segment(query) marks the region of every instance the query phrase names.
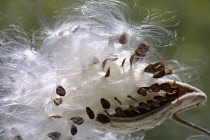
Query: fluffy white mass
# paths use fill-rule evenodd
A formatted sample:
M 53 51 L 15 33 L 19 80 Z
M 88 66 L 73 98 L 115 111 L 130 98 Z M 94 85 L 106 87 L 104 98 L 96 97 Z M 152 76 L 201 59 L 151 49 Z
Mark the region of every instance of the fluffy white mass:
M 172 32 L 157 24 L 150 22 L 149 14 L 145 20 L 138 23 L 133 23 L 130 18 L 132 13 L 127 5 L 119 1 L 111 1 L 99 0 L 79 3 L 77 7 L 71 7 L 67 8 L 63 15 L 56 19 L 53 28 L 45 28 L 34 38 L 40 38 L 33 40 L 29 34 L 17 26 L 15 26 L 0 32 L 0 77 L 1 75 L 0 84 L 0 102 L 1 136 L 6 140 L 12 139 L 17 140 L 82 140 L 93 132 L 95 128 L 96 119 L 91 119 L 91 110 L 88 115 L 87 106 L 93 110 L 95 115 L 100 114 L 104 114 L 104 110 L 101 106 L 101 98 L 108 100 L 111 105 L 108 113 L 113 114 L 115 109 L 122 103 L 121 108 L 126 109 L 129 104 L 138 105 L 131 100 L 128 100 L 128 96 L 136 94 L 139 87 L 148 87 L 155 83 L 162 83 L 157 79 L 153 78 L 153 75 L 143 72 L 148 63 L 148 58 L 155 54 L 155 47 L 164 46 L 169 45 L 176 35 Z M 131 64 L 133 60 L 129 58 L 134 54 L 137 47 L 142 43 L 151 46 L 149 51 L 138 58 L 134 58 L 139 62 Z M 154 97 L 154 95 L 149 95 L 143 99 L 138 97 L 138 101 L 144 101 Z M 107 134 L 108 139 L 114 139 L 114 135 Z M 166 80 L 173 76 L 165 76 Z M 151 19 L 155 19 L 156 15 L 155 13 Z M 73 117 L 77 117 L 74 123 Z M 164 94 L 160 91 L 159 95 Z M 105 108 L 107 105 L 104 100 Z M 104 135 L 99 138 L 103 139 Z M 117 97 L 118 101 L 113 97 Z

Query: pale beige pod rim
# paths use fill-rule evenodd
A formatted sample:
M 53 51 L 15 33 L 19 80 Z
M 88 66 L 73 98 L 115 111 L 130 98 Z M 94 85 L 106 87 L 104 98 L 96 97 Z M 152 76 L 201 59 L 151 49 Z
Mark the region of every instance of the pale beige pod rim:
M 99 123 L 101 122 L 96 121 L 96 128 L 100 131 L 106 132 L 121 133 L 130 133 L 135 132 L 141 130 L 146 130 L 154 128 L 154 127 L 159 125 L 164 121 L 168 119 L 171 119 L 173 115 L 198 106 L 202 105 L 206 102 L 207 98 L 205 94 L 200 90 L 188 84 L 179 82 L 175 82 L 176 85 L 181 91 L 185 93 L 185 94 L 171 102 L 168 103 L 152 111 L 142 115 L 134 117 L 127 118 L 111 117 L 110 118 L 110 122 L 105 124 Z M 161 82 L 163 83 L 167 83 L 165 82 L 174 83 L 174 81 L 165 80 Z

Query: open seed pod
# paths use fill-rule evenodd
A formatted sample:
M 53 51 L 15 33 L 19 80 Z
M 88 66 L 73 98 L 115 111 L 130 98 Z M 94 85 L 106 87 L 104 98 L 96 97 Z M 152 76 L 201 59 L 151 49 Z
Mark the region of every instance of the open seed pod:
M 151 129 L 158 125 L 159 125 L 164 121 L 171 118 L 173 115 L 184 111 L 204 104 L 206 100 L 206 96 L 203 92 L 196 88 L 191 86 L 191 85 L 185 83 L 170 81 L 163 81 L 163 83 L 169 83 L 175 87 L 179 90 L 179 95 L 171 95 L 171 97 L 164 97 L 168 99 L 168 101 L 158 101 L 160 105 L 160 106 L 142 113 L 138 114 L 139 115 L 129 116 L 117 117 L 113 114 L 108 118 L 110 118 L 110 122 L 105 124 L 98 122 L 96 124 L 97 129 L 101 130 L 102 131 L 108 132 L 112 131 L 116 133 L 129 133 L 140 130 L 146 130 Z M 141 108 L 140 107 L 136 107 L 140 112 L 141 112 Z M 128 108 L 127 111 L 131 111 Z M 161 102 L 163 103 L 161 106 Z M 126 112 L 125 110 L 122 111 Z

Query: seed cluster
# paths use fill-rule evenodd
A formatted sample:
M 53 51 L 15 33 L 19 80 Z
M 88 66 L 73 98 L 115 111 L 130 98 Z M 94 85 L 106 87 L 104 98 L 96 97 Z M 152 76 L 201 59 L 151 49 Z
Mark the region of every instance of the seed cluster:
M 130 60 L 130 65 L 132 66 L 133 63 L 135 63 L 140 59 L 146 57 L 146 55 L 149 50 L 150 46 L 142 43 L 142 44 L 139 45 L 135 51 L 133 55 L 131 55 Z
M 144 70 L 144 71 L 149 73 L 153 73 L 153 77 L 156 78 L 162 78 L 163 76 L 172 74 L 172 70 L 168 69 L 170 70 L 165 71 L 165 67 L 163 63 L 164 62 L 157 62 L 153 64 L 149 64 Z
M 155 109 L 172 101 L 178 98 L 184 94 L 176 87 L 175 82 L 173 83 L 165 83 L 159 84 L 157 83 L 153 84 L 149 87 L 140 87 L 138 91 L 136 92 L 140 95 L 144 97 L 145 96 L 149 93 L 152 94 L 156 94 L 153 92 L 158 92 L 161 90 L 162 90 L 166 92 L 165 96 L 162 96 L 158 95 L 153 97 L 153 99 L 145 101 L 146 102 L 140 102 L 139 101 L 138 106 L 133 107 L 135 106 L 129 105 L 129 107 L 127 109 L 123 110 L 122 108 L 118 107 L 115 109 L 115 114 L 111 115 L 111 117 L 120 117 L 124 118 L 129 117 L 133 117 L 141 115 L 149 112 Z M 136 98 L 134 101 L 136 102 Z
M 121 108 L 122 102 L 117 97 L 113 97 L 116 102 L 119 106 L 114 109 L 115 113 L 110 115 L 109 110 L 111 108 L 111 104 L 107 99 L 103 98 L 100 99 L 100 103 L 103 110 L 104 114 L 100 113 L 96 115 L 95 114 L 93 110 L 89 107 L 86 107 L 86 113 L 89 119 L 94 119 L 99 122 L 103 124 L 109 123 L 110 122 L 112 117 L 128 118 L 138 116 L 149 112 L 176 99 L 185 93 L 181 93 L 177 87 L 175 86 L 175 82 L 173 83 L 164 83 L 160 84 L 156 83 L 153 84 L 148 87 L 139 87 L 136 93 L 143 98 L 149 94 L 155 94 L 161 91 L 161 90 L 165 92 L 165 95 L 162 96 L 158 95 L 153 97 L 153 99 L 146 100 L 145 102 L 140 102 L 134 97 L 130 95 L 127 95 L 127 99 L 128 98 L 139 105 L 138 106 L 128 105 L 128 109 L 123 109 Z M 144 70 L 144 72 L 151 73 L 153 74 L 153 78 L 161 78 L 166 75 L 172 74 L 172 71 L 170 70 L 165 71 L 165 67 L 163 63 L 164 62 L 157 62 L 153 64 L 149 64 Z M 131 55 L 130 60 L 131 67 L 133 63 L 135 63 L 144 57 L 145 57 L 150 47 L 150 46 L 144 44 L 140 44 L 135 51 L 133 55 Z M 73 136 L 77 134 L 78 130 L 76 125 L 81 125 L 84 123 L 84 119 L 82 117 L 76 116 L 69 119 L 74 123 L 71 125 L 71 129 L 70 131 Z M 66 95 L 66 93 L 65 89 L 61 86 L 57 86 L 56 90 L 56 94 L 60 96 L 61 97 Z M 116 56 L 112 56 L 112 57 L 105 59 L 102 63 L 102 70 L 104 70 L 105 66 L 108 61 L 115 61 L 119 58 Z M 56 140 L 60 138 L 60 133 L 56 132 L 53 132 L 48 134 L 48 135 L 51 139 Z M 119 37 L 119 43 L 124 44 L 126 44 L 127 40 L 127 34 L 124 34 Z M 56 98 L 53 103 L 57 106 L 61 104 L 62 104 L 63 100 L 62 98 Z M 109 66 L 106 72 L 105 77 L 109 77 L 111 72 Z M 49 117 L 53 118 L 62 118 L 62 116 L 55 115 Z M 124 58 L 121 66 L 124 67 L 125 62 L 126 58 Z

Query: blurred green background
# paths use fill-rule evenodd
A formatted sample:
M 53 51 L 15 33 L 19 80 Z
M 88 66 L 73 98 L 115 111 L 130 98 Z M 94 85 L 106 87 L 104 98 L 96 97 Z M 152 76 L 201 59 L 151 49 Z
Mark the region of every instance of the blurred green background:
M 167 59 L 177 59 L 180 63 L 185 65 L 194 67 L 196 69 L 190 69 L 193 71 L 189 71 L 188 70 L 189 74 L 194 73 L 191 80 L 187 81 L 190 84 L 197 87 L 205 92 L 210 97 L 210 83 L 209 85 L 210 77 L 210 10 L 210 0 L 141 0 L 137 1 L 131 0 L 123 0 L 127 3 L 133 8 L 134 3 L 140 3 L 140 7 L 147 9 L 154 8 L 169 11 L 179 10 L 178 11 L 176 18 L 181 23 L 176 27 L 178 34 L 178 40 L 175 45 L 171 47 L 168 51 L 165 48 L 163 57 Z M 27 28 L 31 30 L 38 30 L 40 27 L 37 17 L 37 0 L 0 0 L 0 14 L 1 18 L 0 29 L 2 29 L 7 25 L 16 21 L 20 22 Z M 183 140 L 193 135 L 200 135 L 200 134 L 179 125 L 169 120 L 163 124 L 153 129 L 146 132 L 146 140 Z M 210 101 L 208 101 L 205 106 L 202 106 L 182 113 L 182 117 L 198 125 L 210 130 Z M 52 16 L 56 14 L 52 11 L 55 11 L 65 7 L 70 3 L 72 3 L 77 0 L 46 0 L 43 6 L 45 11 L 48 16 Z M 137 12 L 132 14 L 138 14 Z M 5 15 L 7 20 L 3 20 L 5 19 Z

